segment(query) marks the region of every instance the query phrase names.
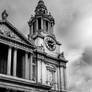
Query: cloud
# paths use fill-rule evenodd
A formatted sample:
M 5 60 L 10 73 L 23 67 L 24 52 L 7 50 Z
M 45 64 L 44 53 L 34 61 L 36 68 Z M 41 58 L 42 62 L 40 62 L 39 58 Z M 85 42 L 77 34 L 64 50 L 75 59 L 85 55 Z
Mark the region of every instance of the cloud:
M 92 88 L 92 72 L 91 74 L 92 70 L 92 48 L 86 48 L 84 52 L 80 58 L 75 61 L 76 62 L 71 63 L 71 67 L 69 75 L 70 74 L 71 75 L 69 80 L 70 82 L 70 83 L 69 86 L 70 84 L 69 88 L 70 92 L 89 92 L 89 89 L 91 92 Z
M 47 7 L 50 12 L 51 10 L 52 15 L 54 16 L 56 21 L 55 30 L 54 29 L 57 39 L 63 44 L 61 48 L 61 51 L 64 50 L 66 58 L 70 61 L 69 62 L 67 66 L 69 85 L 69 90 L 71 90 L 71 92 L 89 92 L 89 87 L 91 91 L 92 85 L 92 73 L 91 75 L 92 67 L 92 61 L 91 63 L 92 57 L 92 41 L 91 43 L 92 35 L 92 0 L 44 0 Z M 27 22 L 30 18 L 31 14 L 33 14 L 34 9 L 37 4 L 37 0 L 0 0 L 0 14 L 5 9 L 7 9 L 9 16 L 8 18 L 11 23 L 22 32 L 27 35 L 29 31 L 29 28 Z

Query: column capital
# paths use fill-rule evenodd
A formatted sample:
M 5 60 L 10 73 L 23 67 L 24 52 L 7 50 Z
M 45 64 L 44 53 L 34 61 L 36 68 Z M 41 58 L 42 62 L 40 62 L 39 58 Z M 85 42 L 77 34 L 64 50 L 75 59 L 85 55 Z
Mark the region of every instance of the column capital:
M 60 62 L 59 67 L 63 67 L 66 68 L 66 63 L 62 62 Z

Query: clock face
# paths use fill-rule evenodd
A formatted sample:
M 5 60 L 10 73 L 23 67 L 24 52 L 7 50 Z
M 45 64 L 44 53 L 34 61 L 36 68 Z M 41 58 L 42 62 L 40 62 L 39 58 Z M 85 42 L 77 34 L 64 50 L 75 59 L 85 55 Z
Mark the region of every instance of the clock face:
M 51 51 L 54 51 L 56 48 L 56 43 L 54 39 L 50 37 L 46 37 L 45 40 L 45 44 L 47 48 Z

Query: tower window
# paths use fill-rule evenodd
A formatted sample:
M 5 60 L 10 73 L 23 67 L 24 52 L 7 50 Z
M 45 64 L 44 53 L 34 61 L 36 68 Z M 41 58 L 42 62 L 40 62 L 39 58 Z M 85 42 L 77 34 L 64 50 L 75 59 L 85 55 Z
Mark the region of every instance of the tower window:
M 33 26 L 33 34 L 34 34 L 36 29 L 36 25 L 34 21 Z
M 46 21 L 46 31 L 48 31 L 48 21 Z
M 41 27 L 41 18 L 38 18 L 38 28 L 40 31 Z

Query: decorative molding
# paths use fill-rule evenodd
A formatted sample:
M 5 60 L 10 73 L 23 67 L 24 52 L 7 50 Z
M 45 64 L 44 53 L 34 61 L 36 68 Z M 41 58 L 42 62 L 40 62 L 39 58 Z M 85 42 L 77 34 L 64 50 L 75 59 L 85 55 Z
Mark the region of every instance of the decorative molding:
M 47 70 L 55 72 L 56 71 L 56 67 L 54 65 L 48 64 L 46 66 Z

